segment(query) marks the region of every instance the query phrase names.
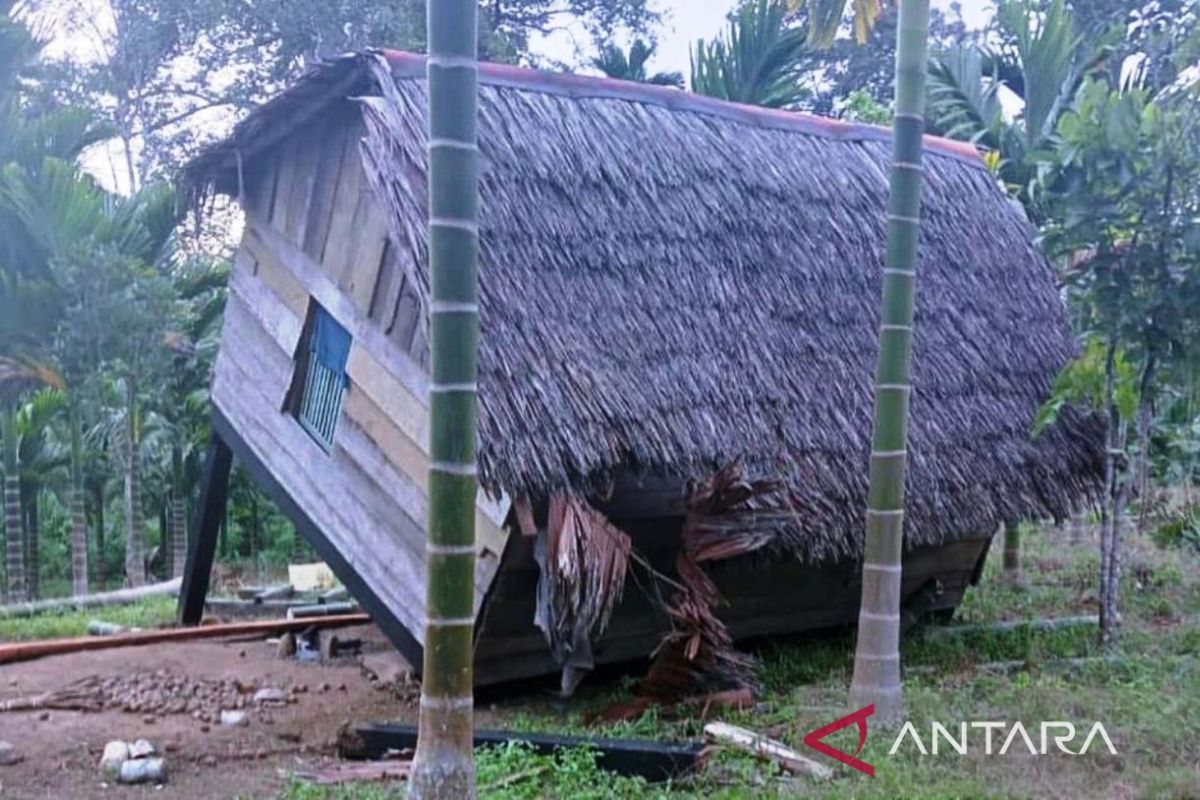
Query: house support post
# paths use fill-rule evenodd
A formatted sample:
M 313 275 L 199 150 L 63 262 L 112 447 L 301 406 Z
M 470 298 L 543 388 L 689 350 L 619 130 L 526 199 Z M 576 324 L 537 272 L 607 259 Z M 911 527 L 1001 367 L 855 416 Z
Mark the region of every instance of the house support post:
M 221 521 L 225 514 L 232 461 L 232 451 L 215 431 L 210 440 L 193 529 L 195 533 L 188 551 L 179 599 L 178 616 L 180 624 L 195 625 L 201 621 L 209 585 Z

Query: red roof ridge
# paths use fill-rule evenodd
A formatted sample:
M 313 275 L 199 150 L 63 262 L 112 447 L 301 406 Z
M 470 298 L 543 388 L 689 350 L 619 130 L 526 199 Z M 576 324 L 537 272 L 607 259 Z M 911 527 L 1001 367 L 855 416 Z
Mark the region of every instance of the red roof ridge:
M 671 109 L 716 115 L 746 124 L 795 131 L 826 138 L 844 140 L 891 140 L 891 130 L 886 127 L 834 119 L 805 112 L 774 109 L 727 101 L 668 87 L 609 78 L 545 71 L 490 62 L 479 62 L 479 76 L 482 83 L 546 92 L 574 97 L 603 97 L 664 106 Z M 973 164 L 982 165 L 982 160 L 976 148 L 971 143 L 925 134 L 923 143 L 927 151 L 958 158 Z M 425 73 L 425 55 L 384 48 L 383 54 L 397 78 L 423 77 Z

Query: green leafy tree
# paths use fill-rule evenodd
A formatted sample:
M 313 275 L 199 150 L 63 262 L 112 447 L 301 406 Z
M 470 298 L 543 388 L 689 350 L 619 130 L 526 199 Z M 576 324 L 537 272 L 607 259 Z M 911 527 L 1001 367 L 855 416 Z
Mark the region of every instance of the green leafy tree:
M 1046 187 L 1050 217 L 1044 228 L 1047 246 L 1070 264 L 1064 276 L 1080 326 L 1093 342 L 1081 361 L 1065 370 L 1046 413 L 1051 416 L 1064 395 L 1081 392 L 1096 397 L 1098 349 L 1103 348 L 1103 379 L 1099 406 L 1108 416 L 1106 475 L 1107 500 L 1101 538 L 1101 644 L 1113 645 L 1118 629 L 1123 517 L 1131 483 L 1130 464 L 1149 460 L 1151 415 L 1161 379 L 1195 360 L 1198 346 L 1194 299 L 1200 295 L 1200 87 L 1194 86 L 1159 91 L 1114 88 L 1106 79 L 1087 80 L 1058 124 L 1056 159 Z M 1129 380 L 1125 360 L 1134 365 L 1136 381 Z M 1136 420 L 1135 436 L 1129 437 L 1129 424 Z

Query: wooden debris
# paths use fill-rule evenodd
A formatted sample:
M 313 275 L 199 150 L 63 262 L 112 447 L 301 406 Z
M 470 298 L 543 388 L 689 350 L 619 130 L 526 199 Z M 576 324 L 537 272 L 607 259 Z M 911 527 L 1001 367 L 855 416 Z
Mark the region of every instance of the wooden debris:
M 411 759 L 391 759 L 379 761 L 340 763 L 315 770 L 303 770 L 293 773 L 298 780 L 317 785 L 332 785 L 356 782 L 382 782 L 407 778 L 411 768 Z
M 716 744 L 726 745 L 752 754 L 761 759 L 773 762 L 789 773 L 808 776 L 823 780 L 830 779 L 833 775 L 832 769 L 816 761 L 803 756 L 780 742 L 763 736 L 747 729 L 721 722 L 705 724 L 704 731 L 707 740 Z

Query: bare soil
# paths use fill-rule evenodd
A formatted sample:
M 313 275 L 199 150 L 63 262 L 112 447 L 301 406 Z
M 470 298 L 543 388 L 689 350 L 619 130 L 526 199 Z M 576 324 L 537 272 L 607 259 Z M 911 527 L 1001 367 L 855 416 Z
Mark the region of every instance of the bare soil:
M 271 642 L 212 640 L 117 649 L 57 656 L 0 668 L 0 702 L 61 689 L 87 676 L 125 677 L 142 672 L 195 680 L 235 680 L 244 684 L 293 690 L 294 702 L 272 708 L 250 709 L 246 727 L 228 727 L 194 718 L 188 713 L 149 714 L 119 710 L 88 712 L 50 710 L 0 713 L 0 739 L 13 743 L 24 758 L 18 765 L 0 766 L 0 798 L 110 798 L 143 797 L 155 794 L 176 798 L 252 798 L 277 796 L 293 770 L 318 766 L 333 759 L 338 728 L 348 721 L 416 721 L 415 692 L 371 681 L 357 657 L 339 658 L 327 665 L 279 658 Z M 102 773 L 97 764 L 106 742 L 115 739 L 131 741 L 146 738 L 166 755 L 170 781 L 163 787 L 118 785 Z M 364 638 L 364 652 L 384 652 L 389 647 L 373 625 L 339 631 L 339 636 Z

